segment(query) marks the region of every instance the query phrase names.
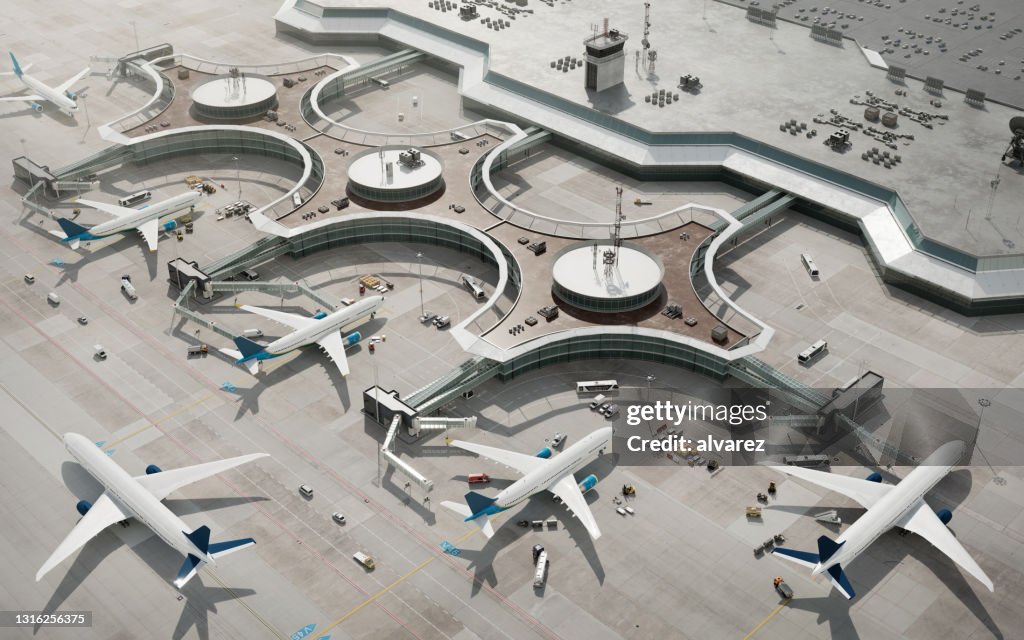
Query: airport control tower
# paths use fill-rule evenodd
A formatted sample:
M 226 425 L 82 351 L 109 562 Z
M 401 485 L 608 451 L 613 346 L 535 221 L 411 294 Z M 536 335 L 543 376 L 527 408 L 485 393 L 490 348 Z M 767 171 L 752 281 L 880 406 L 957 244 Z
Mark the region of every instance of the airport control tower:
M 607 29 L 607 19 L 604 24 L 604 32 L 593 36 L 584 41 L 586 52 L 585 87 L 599 92 L 609 88 L 623 83 L 625 58 L 624 45 L 627 39 L 627 35 L 615 29 Z

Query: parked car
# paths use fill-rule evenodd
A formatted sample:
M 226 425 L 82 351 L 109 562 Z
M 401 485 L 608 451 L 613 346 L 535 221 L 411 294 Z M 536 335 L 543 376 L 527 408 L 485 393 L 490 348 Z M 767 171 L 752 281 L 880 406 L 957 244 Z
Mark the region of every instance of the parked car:
M 332 519 L 339 524 L 345 524 L 346 520 L 344 515 L 339 512 L 334 512 L 332 515 Z
M 468 484 L 479 484 L 486 483 L 490 482 L 490 477 L 485 473 L 476 473 L 468 475 Z
M 304 484 L 299 487 L 299 493 L 304 497 L 308 499 L 313 497 L 314 493 L 313 488 L 306 484 Z

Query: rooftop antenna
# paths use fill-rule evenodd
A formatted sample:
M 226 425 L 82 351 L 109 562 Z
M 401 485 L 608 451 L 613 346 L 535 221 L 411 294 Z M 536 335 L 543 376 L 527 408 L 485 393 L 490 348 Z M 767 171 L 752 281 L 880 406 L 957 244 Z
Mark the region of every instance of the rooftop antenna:
M 650 48 L 650 43 L 649 38 L 651 22 L 650 21 L 650 2 L 644 2 L 644 24 L 643 37 L 641 41 L 643 52 L 643 61 L 645 68 L 648 57 L 648 51 Z
M 610 281 L 612 277 L 614 268 L 617 266 L 619 250 L 621 246 L 621 222 L 623 218 L 622 209 L 622 195 L 623 191 L 621 187 L 616 187 L 616 204 L 615 221 L 612 234 L 612 246 L 606 249 L 603 253 L 603 260 L 605 276 L 606 281 Z
M 609 19 L 610 18 L 606 17 L 603 20 L 603 34 L 606 38 L 608 36 L 609 26 Z

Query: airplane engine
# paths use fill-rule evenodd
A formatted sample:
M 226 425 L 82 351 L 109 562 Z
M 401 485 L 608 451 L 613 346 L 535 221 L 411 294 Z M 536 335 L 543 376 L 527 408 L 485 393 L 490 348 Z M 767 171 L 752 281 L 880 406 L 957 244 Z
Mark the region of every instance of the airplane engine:
M 578 484 L 581 493 L 585 494 L 594 488 L 598 483 L 598 479 L 595 474 L 591 474 L 586 477 Z
M 361 333 L 357 331 L 352 333 L 345 336 L 343 340 L 345 346 L 350 346 L 355 344 L 359 342 L 362 338 Z
M 38 103 L 34 102 L 30 102 L 29 105 L 32 109 L 40 113 L 43 109 L 42 105 Z
M 880 483 L 882 482 L 882 475 L 878 472 L 874 472 L 866 477 L 866 480 L 873 482 Z
M 156 464 L 151 464 L 146 467 L 145 472 L 148 475 L 159 473 L 162 471 Z
M 173 230 L 178 226 L 176 221 L 175 220 L 171 220 L 163 224 L 163 229 L 169 231 Z
M 69 99 L 77 101 L 77 95 L 76 93 L 69 90 L 68 89 L 65 93 L 65 94 Z
M 552 456 L 552 450 L 548 447 L 544 447 L 534 455 L 537 457 L 547 459 Z
M 939 518 L 942 523 L 948 525 L 952 519 L 953 515 L 951 511 L 947 509 L 941 509 L 936 512 L 937 517 Z
M 326 312 L 322 311 L 318 311 L 313 317 L 313 319 L 319 320 L 324 318 L 328 315 Z
M 85 500 L 80 500 L 76 505 L 77 510 L 81 516 L 85 516 L 91 508 L 92 504 Z

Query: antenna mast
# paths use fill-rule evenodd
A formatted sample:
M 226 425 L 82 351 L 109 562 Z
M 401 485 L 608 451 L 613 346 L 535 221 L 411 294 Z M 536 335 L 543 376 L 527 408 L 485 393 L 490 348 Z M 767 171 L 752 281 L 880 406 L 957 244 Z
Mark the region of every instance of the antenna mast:
M 610 281 L 612 277 L 614 268 L 617 266 L 619 250 L 621 246 L 621 222 L 624 217 L 622 213 L 622 195 L 623 191 L 621 187 L 616 187 L 616 202 L 615 221 L 612 234 L 612 246 L 606 249 L 603 253 L 603 262 L 606 281 Z
M 642 60 L 646 68 L 646 66 L 650 45 L 649 36 L 651 23 L 650 20 L 650 2 L 644 2 L 644 24 L 643 37 L 641 41 L 643 51 Z

